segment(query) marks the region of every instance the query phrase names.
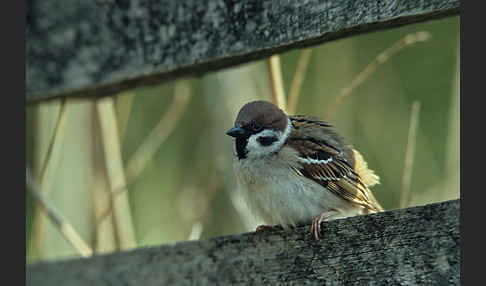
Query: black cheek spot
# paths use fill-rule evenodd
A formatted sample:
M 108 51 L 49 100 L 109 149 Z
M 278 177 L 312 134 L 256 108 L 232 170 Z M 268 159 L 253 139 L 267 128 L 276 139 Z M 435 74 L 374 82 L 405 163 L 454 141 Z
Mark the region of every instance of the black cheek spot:
M 278 140 L 276 137 L 272 136 L 266 136 L 264 137 L 260 137 L 258 138 L 258 142 L 263 146 L 269 146 Z

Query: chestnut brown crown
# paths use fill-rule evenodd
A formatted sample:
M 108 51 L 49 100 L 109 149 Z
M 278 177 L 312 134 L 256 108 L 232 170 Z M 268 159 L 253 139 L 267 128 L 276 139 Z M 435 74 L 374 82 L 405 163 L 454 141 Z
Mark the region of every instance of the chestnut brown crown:
M 279 108 L 275 105 L 269 102 L 261 100 L 250 102 L 244 105 L 240 110 L 235 121 L 235 126 L 244 127 L 254 124 L 261 127 L 265 129 L 272 129 L 283 132 L 286 128 L 288 123 L 287 115 Z

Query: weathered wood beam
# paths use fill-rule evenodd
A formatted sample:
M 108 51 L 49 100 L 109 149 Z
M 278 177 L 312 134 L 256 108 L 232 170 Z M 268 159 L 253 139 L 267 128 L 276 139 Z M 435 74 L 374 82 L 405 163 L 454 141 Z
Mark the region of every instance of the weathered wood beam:
M 127 252 L 96 256 L 90 258 L 38 263 L 27 266 L 26 281 L 30 286 L 81 285 L 232 285 L 238 284 L 257 285 L 293 284 L 301 285 L 460 285 L 460 233 L 459 226 L 460 199 L 445 202 L 332 221 L 323 224 L 322 239 L 315 242 L 309 231 L 310 225 L 304 225 L 288 231 L 270 231 L 256 234 L 251 233 L 137 249 Z
M 460 0 L 389 0 L 385 1 L 353 0 L 309 0 L 305 1 L 253 0 L 126 0 L 122 1 L 106 0 L 89 1 L 69 0 L 28 0 L 26 28 L 26 103 L 62 96 L 102 96 L 116 93 L 126 89 L 152 84 L 186 75 L 198 75 L 211 71 L 263 58 L 292 49 L 301 48 L 352 35 L 459 14 Z

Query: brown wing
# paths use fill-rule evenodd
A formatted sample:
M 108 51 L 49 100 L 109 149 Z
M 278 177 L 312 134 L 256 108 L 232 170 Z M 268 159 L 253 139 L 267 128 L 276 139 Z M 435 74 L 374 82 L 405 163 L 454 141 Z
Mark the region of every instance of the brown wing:
M 334 132 L 332 127 L 326 123 L 317 119 L 303 116 L 291 116 L 291 120 L 294 126 L 293 134 L 289 138 L 286 143 L 291 146 L 299 153 L 300 159 L 300 167 L 296 172 L 304 176 L 317 182 L 338 196 L 351 202 L 361 205 L 370 210 L 375 211 L 383 211 L 371 192 L 365 185 L 359 175 L 354 169 L 354 154 L 351 148 L 343 142 L 343 140 L 338 134 Z

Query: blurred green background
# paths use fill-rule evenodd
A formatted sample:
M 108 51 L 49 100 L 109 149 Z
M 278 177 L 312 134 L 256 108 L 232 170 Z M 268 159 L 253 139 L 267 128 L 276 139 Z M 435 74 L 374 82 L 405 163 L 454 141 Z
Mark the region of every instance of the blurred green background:
M 460 20 L 457 16 L 347 38 L 312 47 L 310 61 L 302 85 L 296 113 L 318 116 L 327 119 L 353 145 L 361 152 L 371 168 L 381 177 L 381 184 L 371 189 L 386 210 L 399 208 L 401 186 L 412 102 L 419 101 L 421 105 L 410 188 L 411 198 L 409 205 L 418 205 L 459 198 L 459 135 Z M 114 98 L 122 160 L 126 166 L 138 148 L 147 140 L 154 127 L 160 128 L 157 134 L 168 133 L 139 174 L 128 178 L 128 196 L 137 246 L 153 245 L 196 238 L 203 238 L 252 231 L 258 222 L 248 214 L 235 191 L 236 184 L 232 166 L 232 139 L 224 134 L 232 126 L 237 112 L 244 103 L 256 99 L 271 100 L 266 61 L 262 60 L 204 75 L 200 78 L 190 78 L 125 92 Z M 113 217 L 110 213 L 109 183 L 98 114 L 94 100 L 67 100 L 65 107 L 63 128 L 55 144 L 54 158 L 45 175 L 46 195 L 95 252 L 110 252 L 120 248 Z M 79 256 L 48 220 L 39 218 L 31 197 L 27 192 L 26 245 L 28 261 Z M 59 100 L 27 107 L 27 163 L 38 177 L 60 108 Z M 339 105 L 332 117 L 325 117 L 328 108 L 344 88 L 379 54 L 408 34 L 426 30 L 430 35 L 429 40 L 407 46 L 381 65 Z M 285 90 L 288 94 L 302 50 L 295 50 L 280 55 Z

